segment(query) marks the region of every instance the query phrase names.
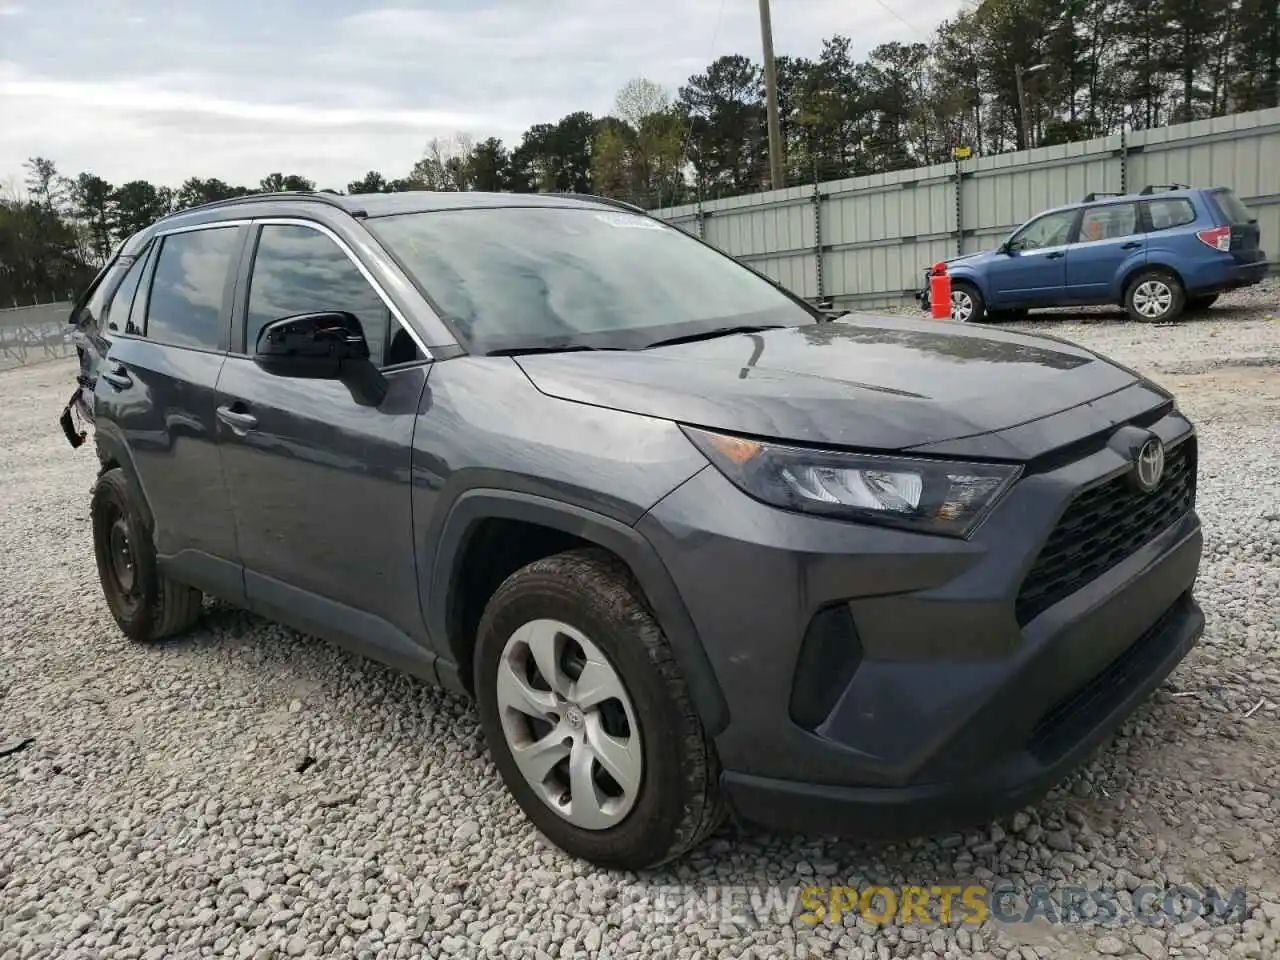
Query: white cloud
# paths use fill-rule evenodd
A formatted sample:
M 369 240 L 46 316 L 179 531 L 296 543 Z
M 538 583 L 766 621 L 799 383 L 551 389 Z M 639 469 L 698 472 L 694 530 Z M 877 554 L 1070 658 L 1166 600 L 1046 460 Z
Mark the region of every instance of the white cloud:
M 339 187 L 372 167 L 407 171 L 431 137 L 460 129 L 498 130 L 514 137 L 523 128 L 520 120 L 491 114 L 349 106 L 329 107 L 303 103 L 233 100 L 201 93 L 196 82 L 184 89 L 172 78 L 146 77 L 106 82 L 90 82 L 32 77 L 10 65 L 0 65 L 0 102 L 5 103 L 6 155 L 13 145 L 33 144 L 23 156 L 0 156 L 6 167 L 15 168 L 31 152 L 54 158 L 65 173 L 89 169 L 114 182 L 139 178 L 175 184 L 190 174 L 253 184 L 269 171 L 302 172 L 326 185 Z
M 417 129 L 471 123 L 490 125 L 498 121 L 494 115 L 399 109 L 328 108 L 309 103 L 251 102 L 227 99 L 198 92 L 203 78 L 198 75 L 169 74 L 137 77 L 119 81 L 97 82 L 64 81 L 27 77 L 20 70 L 0 71 L 0 94 L 14 98 L 37 99 L 98 109 L 117 110 L 139 114 L 183 114 L 193 118 L 210 117 L 322 129 L 333 128 L 356 130 L 362 127 L 399 127 Z
M 607 113 L 618 88 L 631 77 L 646 76 L 674 89 L 717 56 L 732 52 L 760 58 L 757 4 L 701 0 L 661 0 L 649 7 L 630 0 L 469 0 L 440 0 L 430 10 L 407 6 L 359 10 L 353 1 L 277 0 L 281 6 L 230 0 L 217 17 L 194 6 L 139 0 L 76 8 L 82 21 L 69 37 L 52 2 L 11 19 L 0 74 L 0 175 L 11 174 L 32 154 L 52 157 L 66 174 L 89 169 L 115 182 L 139 177 L 174 185 L 192 174 L 251 184 L 270 171 L 297 172 L 336 188 L 374 167 L 393 177 L 407 172 L 430 138 L 462 130 L 515 142 L 532 123 L 553 122 L 572 110 Z M 841 0 L 791 0 L 773 5 L 776 53 L 815 56 L 824 37 L 847 34 L 861 56 L 880 42 L 921 40 L 960 0 L 916 0 L 905 19 L 919 27 L 915 34 L 879 4 Z M 14 14 L 24 8 L 0 0 L 0 12 Z
M 15 17 L 21 15 L 25 9 L 22 5 L 10 3 L 0 3 L 0 17 Z

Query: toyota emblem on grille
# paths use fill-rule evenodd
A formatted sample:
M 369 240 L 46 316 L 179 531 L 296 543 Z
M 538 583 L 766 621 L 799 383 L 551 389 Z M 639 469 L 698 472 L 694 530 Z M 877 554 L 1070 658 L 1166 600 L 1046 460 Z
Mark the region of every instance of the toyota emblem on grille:
M 1144 442 L 1136 454 L 1134 478 L 1137 485 L 1143 492 L 1151 492 L 1159 485 L 1164 469 L 1165 453 L 1163 444 L 1158 437 L 1153 437 Z

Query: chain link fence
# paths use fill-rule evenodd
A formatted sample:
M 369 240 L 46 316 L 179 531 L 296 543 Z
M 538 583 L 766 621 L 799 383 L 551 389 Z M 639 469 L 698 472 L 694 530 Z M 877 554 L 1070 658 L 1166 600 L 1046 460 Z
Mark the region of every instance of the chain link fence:
M 0 309 L 0 371 L 30 364 L 75 356 L 75 349 L 66 323 L 72 307 L 70 301 L 30 306 Z

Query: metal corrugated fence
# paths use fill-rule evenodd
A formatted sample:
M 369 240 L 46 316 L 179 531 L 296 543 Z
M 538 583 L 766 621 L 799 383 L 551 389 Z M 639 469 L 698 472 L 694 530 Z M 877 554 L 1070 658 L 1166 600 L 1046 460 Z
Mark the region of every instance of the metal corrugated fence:
M 1017 226 L 1044 209 L 1082 200 L 1088 192 L 1134 192 L 1149 184 L 1181 183 L 1196 186 L 1229 186 L 1258 214 L 1263 246 L 1274 264 L 1280 255 L 1280 108 L 897 172 L 794 187 L 752 195 L 653 211 L 657 216 L 701 237 L 808 298 L 828 297 L 849 306 L 872 307 L 898 304 L 915 293 L 925 265 L 947 257 L 994 247 Z
M 0 309 L 0 370 L 42 361 L 74 356 L 75 350 L 67 328 L 67 319 L 71 310 L 71 302 L 64 302 Z

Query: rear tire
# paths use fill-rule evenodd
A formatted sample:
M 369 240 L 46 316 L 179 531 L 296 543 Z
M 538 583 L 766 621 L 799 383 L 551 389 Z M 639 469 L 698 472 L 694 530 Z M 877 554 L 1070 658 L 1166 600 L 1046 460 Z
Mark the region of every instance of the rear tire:
M 485 739 L 501 777 L 530 821 L 554 844 L 571 855 L 606 868 L 633 870 L 650 868 L 679 857 L 705 839 L 724 819 L 717 757 L 701 725 L 669 645 L 626 567 L 608 552 L 585 548 L 537 560 L 511 575 L 492 596 L 481 619 L 474 658 L 476 698 Z M 590 687 L 602 692 L 597 699 L 588 695 Z
M 171 580 L 158 570 L 151 536 L 131 493 L 125 475 L 118 466 L 103 473 L 94 485 L 91 502 L 91 518 L 97 569 L 108 608 L 122 631 L 134 641 L 149 642 L 163 639 L 188 629 L 201 614 L 203 595 L 199 590 Z
M 976 286 L 966 282 L 955 282 L 952 287 L 952 304 L 951 319 L 957 322 L 968 323 L 981 323 L 987 315 L 984 299 Z
M 1183 311 L 1186 301 L 1183 285 L 1175 275 L 1166 270 L 1154 268 L 1141 271 L 1133 277 L 1126 289 L 1124 304 L 1130 318 L 1139 322 L 1157 323 L 1174 321 Z
M 1207 310 L 1218 300 L 1219 294 L 1187 297 L 1185 310 L 1189 312 L 1198 312 Z

